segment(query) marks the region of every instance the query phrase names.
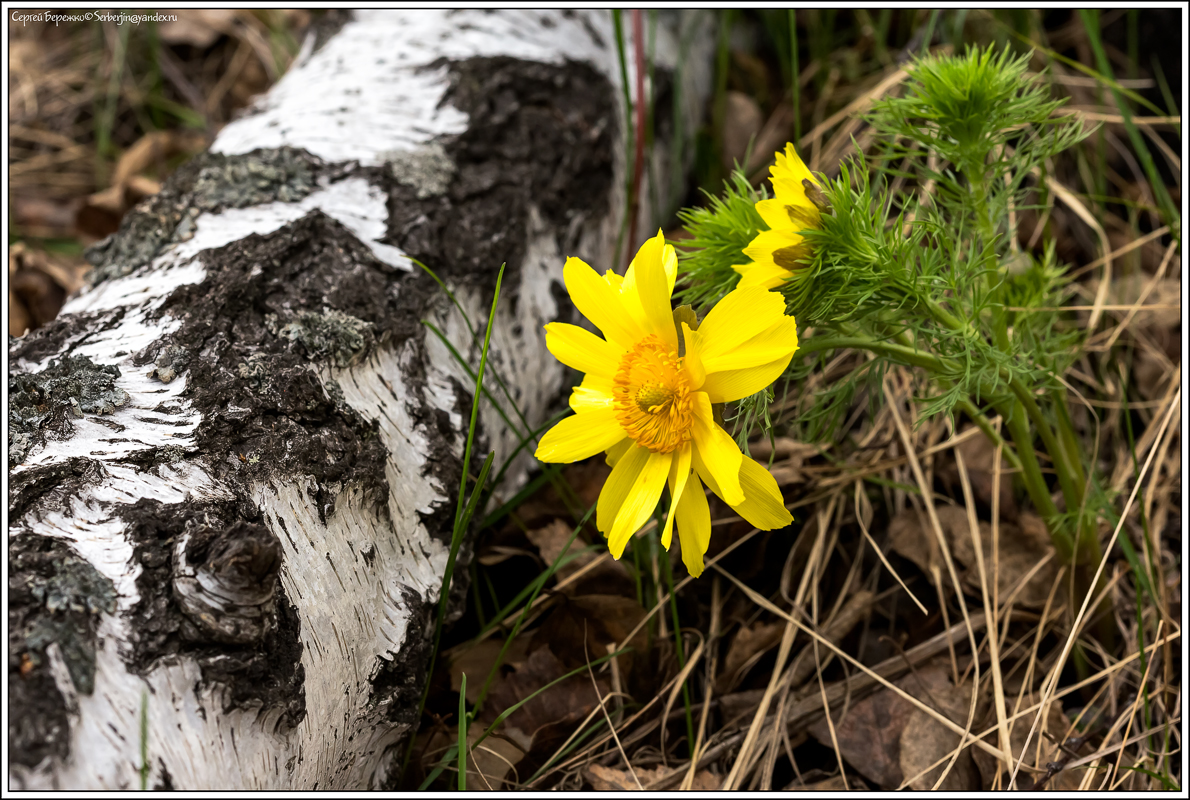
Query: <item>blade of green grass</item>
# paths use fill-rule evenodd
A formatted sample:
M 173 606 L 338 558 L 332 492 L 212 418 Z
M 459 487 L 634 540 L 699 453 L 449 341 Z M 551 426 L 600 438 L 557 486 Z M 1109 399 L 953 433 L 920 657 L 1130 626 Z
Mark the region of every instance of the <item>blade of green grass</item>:
M 459 697 L 457 748 L 458 780 L 457 786 L 459 791 L 466 791 L 466 762 L 467 750 L 466 741 L 469 725 L 469 721 L 466 709 L 466 672 L 461 674 L 461 685 Z
M 788 12 L 790 51 L 790 67 L 791 73 L 790 82 L 791 102 L 793 114 L 794 134 L 793 142 L 801 141 L 800 87 L 800 75 L 797 28 L 796 10 L 791 8 Z
M 633 175 L 629 166 L 633 163 L 635 148 L 635 137 L 633 121 L 633 105 L 630 91 L 622 13 L 620 9 L 613 9 L 612 14 L 618 61 L 624 100 L 625 118 L 625 214 L 621 224 L 612 261 L 613 270 L 619 264 L 630 219 Z M 628 258 L 625 254 L 625 266 Z M 622 273 L 625 270 L 616 270 Z
M 539 580 L 535 581 L 536 586 L 493 663 L 477 697 L 475 705 L 477 711 L 481 708 L 494 679 L 512 642 L 519 632 L 532 605 L 545 583 L 556 571 L 582 527 L 588 520 L 597 507 L 593 504 L 573 530 L 566 544 Z
M 550 688 L 576 675 L 586 672 L 589 668 L 594 667 L 620 655 L 633 651 L 633 647 L 625 647 L 594 660 L 575 669 L 552 681 L 503 711 L 496 718 L 485 730 L 483 734 L 474 743 L 473 748 L 478 746 L 485 739 L 494 732 L 495 728 L 523 705 Z
M 1158 171 L 1143 137 L 1132 120 L 1132 111 L 1122 96 L 1122 88 L 1114 79 L 1111 66 L 1100 37 L 1098 9 L 1080 9 L 1080 13 L 1089 42 L 1095 54 L 1100 73 L 1105 77 L 1112 91 L 1121 114 L 1134 150 L 1150 183 L 1153 192 L 1175 239 L 1180 242 L 1180 215 Z
M 140 713 L 140 744 L 141 766 L 139 770 L 140 784 L 141 791 L 146 791 L 150 768 L 148 756 L 148 704 L 149 700 L 147 691 L 143 691 Z
M 457 555 L 466 531 L 465 527 L 476 507 L 495 454 L 489 453 L 480 472 L 470 503 L 465 503 L 466 486 L 469 470 L 471 451 L 474 444 L 483 379 L 503 276 L 506 264 L 502 264 L 498 273 L 477 374 L 467 438 L 465 445 L 451 547 L 444 572 L 436 618 L 433 642 L 425 684 L 419 703 L 418 712 L 402 764 L 401 774 L 405 773 L 412 753 L 417 731 L 429 692 L 430 680 L 439 648 Z
M 681 627 L 672 572 L 672 567 L 667 553 L 665 558 L 661 558 L 663 575 L 666 581 L 670 602 L 673 626 L 674 645 L 678 661 L 679 673 L 685 668 L 686 658 L 681 633 Z M 695 739 L 693 717 L 688 682 L 682 682 L 682 694 L 686 715 L 687 737 L 687 746 L 688 752 L 693 753 Z M 658 525 L 657 532 L 664 529 L 664 519 L 660 519 Z

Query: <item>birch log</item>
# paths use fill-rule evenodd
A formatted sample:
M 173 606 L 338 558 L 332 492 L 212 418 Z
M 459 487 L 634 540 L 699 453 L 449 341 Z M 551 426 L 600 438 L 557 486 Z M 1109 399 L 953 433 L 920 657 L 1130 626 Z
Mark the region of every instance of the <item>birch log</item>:
M 509 465 L 499 492 L 507 498 L 534 464 L 519 439 L 561 406 L 564 371 L 544 348 L 542 324 L 575 317 L 560 278 L 568 254 L 609 267 L 625 207 L 624 115 L 620 67 L 610 13 L 578 11 L 357 11 L 308 39 L 293 69 L 242 118 L 225 127 L 209 152 L 181 168 L 158 195 L 128 216 L 119 233 L 91 251 L 95 283 L 68 303 L 57 321 L 10 344 L 9 477 L 9 764 L 12 789 L 391 789 L 425 678 L 432 613 L 441 589 L 473 387 L 467 371 L 422 320 L 432 323 L 472 366 L 479 358 L 470 327 L 483 330 L 499 264 L 508 262 L 489 362 L 510 393 L 492 387 L 514 429 L 491 403 L 482 405 L 479 451 Z M 681 199 L 667 192 L 674 131 L 692 131 L 710 86 L 706 14 L 661 12 L 653 55 L 658 139 L 653 170 L 658 202 L 642 204 L 639 239 L 656 231 L 657 213 Z M 431 268 L 453 293 L 453 302 L 414 259 Z

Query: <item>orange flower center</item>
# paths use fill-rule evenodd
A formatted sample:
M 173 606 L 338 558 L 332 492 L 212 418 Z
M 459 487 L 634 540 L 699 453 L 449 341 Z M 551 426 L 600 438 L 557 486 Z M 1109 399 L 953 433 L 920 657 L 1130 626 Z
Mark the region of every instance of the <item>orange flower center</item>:
M 682 367 L 682 358 L 672 351 L 654 334 L 641 341 L 622 358 L 614 380 L 613 393 L 617 418 L 627 434 L 639 444 L 653 452 L 671 453 L 692 438 L 693 413 L 689 382 Z

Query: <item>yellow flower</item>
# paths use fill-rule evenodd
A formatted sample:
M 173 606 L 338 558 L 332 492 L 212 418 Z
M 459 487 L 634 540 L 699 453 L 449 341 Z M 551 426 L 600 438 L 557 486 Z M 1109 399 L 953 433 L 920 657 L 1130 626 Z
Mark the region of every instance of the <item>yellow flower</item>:
M 804 240 L 797 231 L 820 227 L 821 215 L 818 206 L 808 197 L 804 180 L 818 188 L 818 182 L 799 157 L 792 143 L 787 143 L 785 153 L 776 153 L 776 164 L 769 170 L 775 197 L 757 203 L 755 207 L 771 230 L 760 232 L 743 252 L 752 263 L 732 267 L 742 276 L 737 288 L 758 287 L 769 289 L 776 288 L 793 275 L 799 260 L 806 257 Z
M 792 522 L 774 478 L 759 464 L 742 454 L 730 435 L 715 420 L 714 405 L 741 399 L 769 386 L 785 369 L 797 347 L 796 325 L 779 294 L 758 288 L 737 289 L 726 296 L 698 323 L 676 322 L 670 305 L 677 269 L 676 254 L 660 232 L 642 246 L 623 277 L 609 271 L 602 276 L 578 258 L 569 258 L 564 267 L 565 285 L 577 309 L 603 333 L 604 339 L 578 326 L 556 322 L 545 325 L 547 347 L 560 361 L 586 374 L 569 399 L 574 413 L 543 435 L 535 456 L 543 462 L 570 463 L 605 451 L 613 469 L 598 499 L 596 522 L 616 560 L 620 558 L 629 539 L 652 515 L 667 484 L 672 498 L 661 541 L 668 550 L 676 522 L 685 563 L 693 576 L 701 573 L 711 531 L 709 509 L 703 488 L 703 482 L 749 523 L 768 531 Z

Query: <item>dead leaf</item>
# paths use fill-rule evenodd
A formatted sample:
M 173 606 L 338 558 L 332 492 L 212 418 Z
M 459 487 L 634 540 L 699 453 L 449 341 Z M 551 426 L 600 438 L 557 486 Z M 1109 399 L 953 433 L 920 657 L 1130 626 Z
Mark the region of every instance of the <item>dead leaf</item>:
M 161 185 L 159 181 L 141 174 L 152 169 L 159 178 L 165 178 L 166 160 L 180 154 L 190 154 L 202 150 L 207 144 L 207 138 L 202 133 L 181 131 L 155 131 L 144 135 L 123 153 L 115 167 L 111 184 L 108 188 L 89 196 L 76 213 L 75 224 L 78 232 L 89 238 L 100 239 L 116 231 L 124 215 L 140 201 L 159 192 Z
M 761 655 L 779 643 L 786 627 L 785 622 L 776 622 L 768 623 L 758 622 L 749 627 L 741 627 L 732 640 L 727 652 L 714 689 L 716 695 L 726 695 L 734 689 L 742 679 L 744 668 L 751 665 Z
M 469 676 L 466 698 L 472 706 L 476 703 L 480 689 L 505 642 L 504 638 L 490 638 L 482 641 L 455 657 L 450 666 L 451 690 L 457 692 L 461 689 L 463 673 Z M 511 643 L 503 661 L 504 666 L 515 669 L 523 665 L 527 655 L 527 642 L 525 638 L 517 636 Z M 495 680 L 499 680 L 499 674 Z
M 578 596 L 597 592 L 601 594 L 616 594 L 635 598 L 635 586 L 625 567 L 604 553 L 592 552 L 581 552 L 589 545 L 580 537 L 575 537 L 566 553 L 575 557 L 555 571 L 555 580 L 559 583 L 598 559 L 600 563 L 588 570 L 575 582 L 567 585 L 563 590 L 567 595 Z M 574 530 L 564 520 L 556 519 L 544 527 L 527 531 L 527 537 L 536 546 L 544 564 L 551 564 L 560 557 Z
M 669 770 L 662 766 L 651 769 L 645 768 L 634 768 L 636 780 L 629 771 L 604 766 L 597 764 L 593 764 L 585 770 L 587 779 L 595 791 L 605 792 L 614 791 L 640 791 L 642 787 L 668 774 Z
M 840 792 L 849 790 L 866 789 L 867 787 L 857 787 L 854 781 L 847 783 L 841 774 L 827 779 L 803 785 L 796 780 L 785 787 L 784 791 Z
M 1030 570 L 1049 554 L 1053 548 L 1044 522 L 1034 514 L 1026 512 L 1020 515 L 1017 524 L 1003 523 L 999 526 L 998 561 L 993 561 L 993 544 L 990 524 L 980 521 L 979 526 L 985 571 L 990 585 L 994 573 L 998 578 L 998 596 L 1004 600 Z M 953 555 L 965 569 L 961 579 L 968 592 L 978 595 L 981 591 L 979 570 L 964 513 L 964 520 L 954 525 Z M 1019 608 L 1042 608 L 1048 597 L 1058 570 L 1058 562 L 1052 558 L 1019 591 L 1014 602 Z
M 730 90 L 726 96 L 726 103 L 724 119 L 722 159 L 724 168 L 728 170 L 734 169 L 737 162 L 742 166 L 746 166 L 745 159 L 749 146 L 760 130 L 763 123 L 763 116 L 757 101 L 745 93 Z
M 569 678 L 527 700 L 533 694 L 569 671 L 547 645 L 533 650 L 523 664 L 504 677 L 491 692 L 481 712 L 480 721 L 486 728 L 502 713 L 522 700 L 526 701 L 503 722 L 497 730 L 529 752 L 535 748 L 545 750 L 560 743 L 569 733 L 575 723 L 582 719 L 598 705 L 598 699 L 589 674 L 580 673 Z M 596 674 L 596 681 L 601 696 L 605 696 L 610 690 L 607 678 Z
M 1031 738 L 1025 764 L 1045 770 L 1047 763 L 1061 761 L 1065 755 L 1059 746 L 1043 734 L 1048 733 L 1060 741 L 1066 734 L 1069 724 L 1060 700 L 1052 700 L 1048 708 L 1048 713 Z M 1000 763 L 997 758 L 977 748 L 972 748 L 973 759 L 982 776 L 984 789 L 990 790 Z M 1009 736 L 1014 759 L 1019 759 L 1033 721 L 1033 715 L 1028 715 L 1015 721 Z M 1063 791 L 1074 791 L 1078 789 L 1082 775 L 1078 772 L 1064 770 L 1054 775 L 1047 783 L 1047 789 Z M 1029 693 L 1020 698 L 1012 696 L 1005 697 L 1007 710 L 1011 714 L 1019 699 L 1021 709 L 1036 704 L 1040 698 L 1036 693 Z M 979 727 L 981 731 L 997 724 L 994 708 L 989 707 Z M 1018 785 L 1029 785 L 1023 771 L 1018 777 Z M 1007 776 L 1002 776 L 999 789 L 1004 790 L 1007 780 Z M 998 738 L 988 740 L 999 742 Z
M 1053 549 L 1045 525 L 1035 514 L 1020 513 L 1016 524 L 1004 521 L 999 526 L 998 573 L 993 558 L 993 543 L 990 523 L 979 521 L 978 525 L 985 570 L 990 584 L 993 574 L 998 574 L 998 596 L 1005 599 L 1024 576 Z M 973 595 L 981 594 L 981 581 L 966 509 L 955 506 L 937 506 L 936 511 L 941 529 L 954 560 L 961 566 L 960 577 L 965 591 Z M 931 555 L 937 551 L 936 536 L 925 513 L 908 508 L 893 519 L 889 527 L 890 547 L 901 555 L 911 560 L 928 576 Z M 1041 608 L 1046 601 L 1058 568 L 1057 562 L 1051 558 L 1016 595 L 1016 605 L 1028 608 Z M 943 582 L 948 591 L 953 590 L 947 577 Z
M 498 791 L 504 788 L 504 783 L 510 772 L 515 773 L 515 767 L 526 755 L 513 743 L 496 735 L 487 736 L 476 748 L 475 743 L 483 733 L 484 726 L 473 724 L 468 731 L 469 751 L 466 770 L 467 775 L 466 786 L 469 791 Z M 513 782 L 519 782 L 514 774 Z M 457 727 L 454 740 L 457 741 Z
M 608 645 L 621 643 L 644 617 L 645 611 L 635 599 L 614 595 L 595 594 L 568 598 L 560 595 L 560 602 L 534 634 L 530 650 L 547 644 L 569 671 L 605 655 Z M 647 640 L 643 625 L 630 642 L 635 651 L 618 656 L 619 667 L 626 679 L 631 674 L 635 660 L 634 655 L 643 653 Z
M 897 789 L 903 779 L 900 764 L 901 734 L 913 709 L 912 704 L 890 689 L 882 689 L 867 697 L 850 705 L 840 718 L 832 717 L 840 753 L 848 766 L 876 785 L 887 790 Z M 826 719 L 821 717 L 806 729 L 823 747 L 833 747 Z M 910 675 L 893 682 L 908 692 L 920 691 L 915 677 Z
M 959 746 L 960 735 L 941 723 L 925 711 L 914 707 L 906 720 L 901 733 L 899 759 L 903 780 L 909 780 L 909 788 L 918 791 L 931 790 L 949 763 L 949 760 L 919 777 L 913 777 Z M 935 669 L 918 669 L 917 674 L 919 691 L 914 693 L 908 684 L 905 689 L 958 725 L 965 725 L 970 710 L 971 688 L 969 684 L 959 687 L 954 686 L 946 669 L 936 662 Z M 959 756 L 938 788 L 945 791 L 972 791 L 980 788 L 980 776 L 968 746 Z M 980 712 L 977 708 L 975 719 L 980 719 Z
M 802 469 L 806 460 L 821 453 L 824 449 L 824 445 L 799 442 L 788 437 L 778 437 L 774 443 L 765 438 L 749 445 L 749 456 L 766 467 L 780 486 L 784 486 L 805 481 L 806 479 Z M 768 463 L 770 456 L 773 460 L 772 466 Z
M 163 12 L 177 18 L 158 25 L 158 34 L 165 43 L 173 45 L 182 44 L 204 49 L 212 45 L 222 34 L 234 35 L 236 11 L 225 9 L 171 9 Z
M 994 473 L 995 446 L 986 436 L 976 435 L 957 446 L 966 467 L 974 496 L 983 504 L 991 506 Z M 1002 453 L 1000 466 L 999 507 L 1002 520 L 1015 520 L 1019 512 L 1012 490 L 1012 481 L 1009 466 Z M 950 487 L 961 487 L 957 463 L 952 459 L 947 459 L 937 474 Z M 964 433 L 975 426 L 968 425 L 963 429 Z
M 28 330 L 37 328 L 56 318 L 65 299 L 80 287 L 89 266 L 80 260 L 72 261 L 53 256 L 43 251 L 32 249 L 18 241 L 9 247 L 9 288 L 10 306 L 9 331 L 11 336 L 21 336 Z

